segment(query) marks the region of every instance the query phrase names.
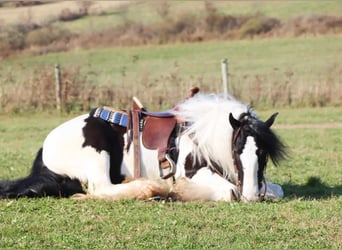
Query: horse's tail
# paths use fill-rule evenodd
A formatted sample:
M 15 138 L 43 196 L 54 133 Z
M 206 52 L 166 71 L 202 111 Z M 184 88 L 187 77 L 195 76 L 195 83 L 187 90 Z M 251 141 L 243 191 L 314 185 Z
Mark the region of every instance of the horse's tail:
M 30 174 L 26 177 L 14 180 L 4 180 L 0 181 L 0 199 L 8 198 L 31 197 L 56 196 L 54 197 L 68 197 L 76 193 L 84 193 L 81 183 L 78 180 L 63 176 L 57 174 L 48 169 L 44 164 L 42 159 L 42 155 L 43 149 L 41 148 L 38 152 L 34 161 Z

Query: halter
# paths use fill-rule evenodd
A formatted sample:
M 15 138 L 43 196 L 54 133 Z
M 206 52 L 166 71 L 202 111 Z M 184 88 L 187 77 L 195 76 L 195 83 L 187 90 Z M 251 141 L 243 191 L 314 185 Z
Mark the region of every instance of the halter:
M 237 176 L 237 181 L 236 185 L 240 196 L 242 196 L 243 176 L 242 164 L 237 150 L 236 149 L 235 145 L 238 137 L 240 135 L 242 126 L 239 126 L 233 133 L 232 143 L 231 147 L 232 149 L 232 154 L 234 167 L 235 173 Z M 262 178 L 262 182 L 264 185 L 264 193 L 259 195 L 262 199 L 265 197 L 267 189 L 266 181 L 264 176 L 264 174 Z M 245 119 L 245 120 L 249 119 L 247 115 L 240 119 L 241 120 Z
M 243 178 L 242 164 L 240 158 L 238 157 L 238 153 L 235 147 L 235 144 L 239 135 L 241 131 L 241 127 L 240 127 L 233 133 L 232 146 L 232 151 L 233 161 L 235 173 L 237 176 L 237 181 L 236 185 L 240 196 L 242 196 L 242 192 Z

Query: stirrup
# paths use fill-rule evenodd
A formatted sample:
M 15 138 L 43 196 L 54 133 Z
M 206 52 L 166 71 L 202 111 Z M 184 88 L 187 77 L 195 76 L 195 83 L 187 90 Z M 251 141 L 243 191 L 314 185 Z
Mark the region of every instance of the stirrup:
M 170 170 L 167 174 L 163 175 L 163 171 L 161 171 L 161 176 L 159 176 L 163 179 L 167 179 L 173 176 L 176 172 L 176 165 L 174 161 L 173 161 L 169 155 L 170 154 L 165 154 L 165 159 L 168 161 Z

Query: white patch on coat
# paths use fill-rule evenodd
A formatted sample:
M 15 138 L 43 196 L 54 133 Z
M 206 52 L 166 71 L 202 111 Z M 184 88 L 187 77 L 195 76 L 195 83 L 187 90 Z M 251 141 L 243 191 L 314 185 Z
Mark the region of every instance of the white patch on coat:
M 187 135 L 183 135 L 183 136 L 176 140 L 176 145 L 178 145 L 180 150 L 179 153 L 176 168 L 175 179 L 177 179 L 181 177 L 185 177 L 186 175 L 185 167 L 186 157 L 192 152 L 194 145 L 192 139 Z
M 150 179 L 155 179 L 160 178 L 160 173 L 158 157 L 158 150 L 151 150 L 144 147 L 142 143 L 142 136 L 140 133 L 140 160 L 141 176 Z M 121 167 L 121 174 L 129 178 L 134 178 L 134 147 L 133 142 L 130 146 L 128 153 L 124 148 L 124 156 L 123 161 Z M 125 143 L 127 145 L 127 134 L 124 135 Z
M 89 115 L 81 115 L 60 125 L 49 133 L 44 142 L 43 147 L 43 162 L 50 170 L 58 174 L 72 178 L 76 178 L 82 182 L 88 184 L 88 192 L 92 194 L 99 194 L 112 185 L 109 174 L 110 158 L 109 153 L 105 151 L 97 152 L 96 149 L 90 146 L 83 147 L 84 137 L 82 128 L 85 126 L 85 119 L 89 117 Z
M 92 148 L 83 149 L 84 138 L 82 129 L 85 125 L 84 120 L 90 115 L 81 115 L 60 125 L 51 131 L 46 138 L 43 145 L 43 163 L 52 171 L 58 174 L 68 176 L 71 178 L 77 177 L 82 182 L 88 181 L 89 175 L 88 170 L 89 160 L 94 161 L 93 158 L 98 159 L 96 158 L 102 157 Z
M 248 201 L 255 201 L 259 200 L 258 173 L 258 157 L 256 153 L 257 147 L 254 138 L 250 136 L 248 136 L 245 143 L 244 148 L 240 156 L 241 161 L 243 169 L 243 180 L 242 195 L 242 199 Z
M 207 190 L 211 190 L 210 195 L 207 199 L 213 201 L 231 201 L 235 198 L 233 197 L 232 196 L 232 192 L 235 193 L 235 196 L 238 197 L 238 194 L 237 187 L 233 184 L 228 181 L 217 174 L 212 172 L 208 167 L 204 167 L 206 168 L 201 168 L 191 179 L 191 181 L 197 184 L 207 188 Z
M 248 107 L 230 96 L 218 95 L 209 95 L 199 94 L 179 104 L 173 112 L 177 117 L 179 119 L 189 122 L 190 127 L 182 134 L 187 136 L 191 135 L 192 140 L 197 143 L 193 152 L 194 158 L 200 156 L 210 164 L 211 164 L 210 159 L 214 159 L 215 163 L 222 167 L 225 176 L 234 176 L 234 167 L 231 150 L 231 145 L 233 129 L 229 122 L 229 113 L 232 113 L 234 117 L 239 117 L 240 113 L 247 112 Z

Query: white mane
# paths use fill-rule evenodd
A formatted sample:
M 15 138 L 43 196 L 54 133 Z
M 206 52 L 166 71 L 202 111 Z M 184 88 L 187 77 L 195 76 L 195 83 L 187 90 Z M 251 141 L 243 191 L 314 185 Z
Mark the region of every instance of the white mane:
M 196 144 L 194 144 L 194 157 L 200 159 L 199 156 L 203 157 L 211 168 L 212 166 L 211 160 L 215 161 L 218 165 L 222 167 L 225 177 L 233 173 L 234 166 L 231 151 L 231 145 L 233 128 L 231 126 L 229 122 L 229 113 L 233 114 L 234 118 L 238 119 L 241 113 L 247 112 L 248 107 L 235 99 L 231 96 L 211 94 L 199 94 L 178 105 L 173 113 L 180 119 L 189 122 L 190 126 L 184 133 L 185 137 L 191 134 L 191 137 Z

